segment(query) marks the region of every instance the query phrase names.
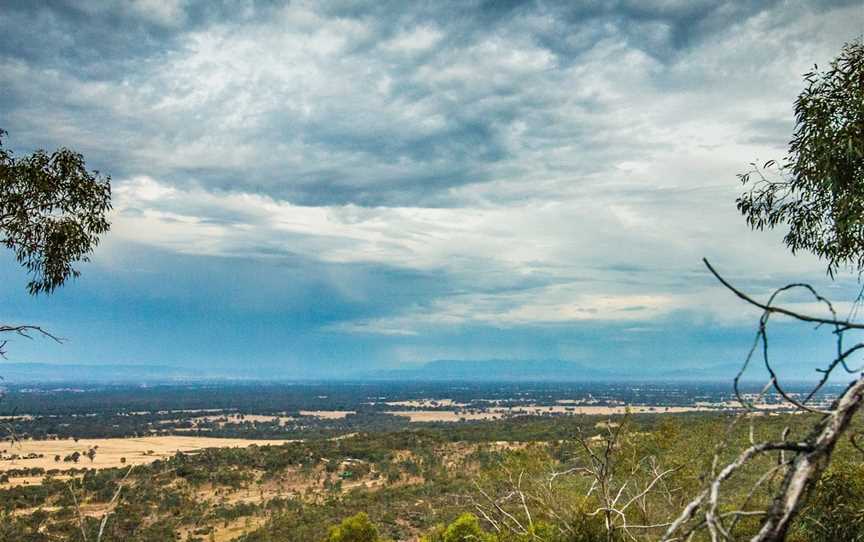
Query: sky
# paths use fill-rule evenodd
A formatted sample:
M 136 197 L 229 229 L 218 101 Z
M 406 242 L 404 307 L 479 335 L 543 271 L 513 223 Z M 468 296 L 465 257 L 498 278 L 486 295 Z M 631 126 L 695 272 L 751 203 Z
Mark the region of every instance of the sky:
M 3 144 L 19 155 L 66 145 L 85 155 L 88 165 L 113 178 L 112 228 L 78 278 L 51 296 L 27 296 L 27 277 L 7 253 L 0 256 L 0 322 L 41 324 L 66 341 L 13 339 L 7 347 L 9 361 L 104 364 L 156 364 L 276 378 L 336 377 L 439 359 L 562 359 L 622 369 L 683 368 L 734 367 L 747 353 L 758 316 L 717 283 L 700 262 L 704 256 L 739 287 L 761 299 L 788 281 L 811 281 L 846 311 L 860 288 L 852 274 L 828 281 L 824 264 L 806 255 L 791 256 L 781 242 L 782 232 L 751 232 L 734 206 L 741 187 L 735 176 L 756 160 L 782 159 L 794 125 L 792 104 L 813 64 L 824 66 L 864 30 L 864 5 L 859 1 L 730 2 L 659 0 L 559 2 L 306 2 L 158 0 L 0 2 L 0 127 L 9 133 Z M 771 332 L 779 366 L 802 375 L 831 354 L 824 332 L 779 322 Z M 803 296 L 786 298 L 799 310 L 820 310 Z

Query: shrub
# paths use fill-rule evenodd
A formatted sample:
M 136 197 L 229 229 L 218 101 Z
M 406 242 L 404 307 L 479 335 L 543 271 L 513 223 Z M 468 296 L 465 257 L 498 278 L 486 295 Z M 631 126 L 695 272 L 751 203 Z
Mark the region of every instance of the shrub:
M 816 485 L 809 501 L 803 510 L 790 536 L 790 542 L 829 542 L 833 541 L 860 542 L 864 541 L 864 479 L 864 465 L 844 462 L 832 465 L 824 474 Z
M 381 542 L 377 528 L 370 521 L 367 514 L 361 512 L 344 520 L 337 526 L 332 527 L 327 538 L 327 542 Z

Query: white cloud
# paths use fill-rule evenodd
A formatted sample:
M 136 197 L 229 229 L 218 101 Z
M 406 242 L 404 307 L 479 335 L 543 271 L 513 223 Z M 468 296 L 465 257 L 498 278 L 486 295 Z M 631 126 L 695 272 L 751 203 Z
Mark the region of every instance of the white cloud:
M 340 325 L 343 330 L 415 334 L 425 325 L 535 325 L 588 320 L 642 321 L 684 311 L 702 312 L 722 321 L 738 319 L 740 313 L 699 270 L 705 254 L 740 279 L 761 285 L 793 275 L 821 275 L 821 264 L 808 257 L 790 257 L 775 234 L 749 233 L 734 208 L 735 175 L 755 158 L 778 158 L 785 145 L 783 121 L 791 121 L 791 102 L 800 87 L 800 74 L 815 61 L 823 63 L 860 29 L 860 6 L 820 10 L 784 3 L 679 46 L 676 33 L 691 29 L 672 16 L 703 7 L 667 1 L 641 8 L 657 13 L 656 23 L 628 19 L 628 13 L 574 23 L 541 9 L 484 26 L 442 17 L 436 20 L 335 16 L 316 3 L 294 1 L 264 18 L 227 19 L 177 32 L 176 45 L 133 64 L 116 78 L 89 78 L 82 70 L 40 66 L 8 55 L 0 57 L 0 81 L 19 102 L 9 115 L 10 131 L 82 144 L 79 149 L 103 169 L 118 168 L 113 243 L 132 241 L 192 254 L 273 258 L 289 253 L 332 263 L 367 263 L 440 273 L 455 286 L 432 305 L 406 306 L 402 314 Z M 183 2 L 137 1 L 126 8 L 162 27 L 182 27 L 188 16 Z
M 419 26 L 407 31 L 403 31 L 383 44 L 382 48 L 392 53 L 401 54 L 407 53 L 410 54 L 429 50 L 441 41 L 444 35 L 441 31 L 436 28 L 427 26 Z
M 822 271 L 816 261 L 788 256 L 775 237 L 746 236 L 743 224 L 730 231 L 720 231 L 705 223 L 717 209 L 696 204 L 701 200 L 721 202 L 721 207 L 731 206 L 713 191 L 699 192 L 669 203 L 669 193 L 639 193 L 625 198 L 618 192 L 597 195 L 590 201 L 577 198 L 568 201 L 456 208 L 327 206 L 302 206 L 256 194 L 208 192 L 202 188 L 184 190 L 168 187 L 148 177 L 118 183 L 112 242 L 133 241 L 190 254 L 271 258 L 291 253 L 330 263 L 363 263 L 440 273 L 442 280 L 458 281 L 460 288 L 428 306 L 406 306 L 402 315 L 337 325 L 343 331 L 390 334 L 417 333 L 425 326 L 457 326 L 469 323 L 502 326 L 539 325 L 581 321 L 649 321 L 683 311 L 702 313 L 720 322 L 739 323 L 753 317 L 728 293 L 704 275 L 699 258 L 708 254 L 722 270 L 733 272 L 736 279 L 772 273 L 775 282 L 798 273 L 813 275 Z M 753 293 L 764 297 L 769 291 L 762 285 Z

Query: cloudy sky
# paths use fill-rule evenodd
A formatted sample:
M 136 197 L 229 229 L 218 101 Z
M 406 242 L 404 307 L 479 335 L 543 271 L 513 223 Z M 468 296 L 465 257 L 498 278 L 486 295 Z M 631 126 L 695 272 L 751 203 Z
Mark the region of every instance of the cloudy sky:
M 802 87 L 801 73 L 836 56 L 843 44 L 864 32 L 864 8 L 860 1 L 720 2 L 671 0 L 556 2 L 230 2 L 169 0 L 0 2 L 0 126 L 10 133 L 3 144 L 19 154 L 66 145 L 84 154 L 90 166 L 113 176 L 113 228 L 80 278 L 49 298 L 25 295 L 26 276 L 5 253 L 0 260 L 0 322 L 37 322 L 68 339 L 62 346 L 39 340 L 10 342 L 9 360 L 90 363 L 151 363 L 292 377 L 330 375 L 439 359 L 565 359 L 612 367 L 705 367 L 736 362 L 746 353 L 756 317 L 709 277 L 699 261 L 704 255 L 739 285 L 758 297 L 791 280 L 813 280 L 837 301 L 848 302 L 858 291 L 853 277 L 827 282 L 821 262 L 787 254 L 777 233 L 751 233 L 735 210 L 738 174 L 752 161 L 783 157 L 792 128 L 792 102 Z M 809 330 L 779 326 L 777 352 L 791 367 L 827 356 Z M 806 298 L 788 300 L 805 308 Z

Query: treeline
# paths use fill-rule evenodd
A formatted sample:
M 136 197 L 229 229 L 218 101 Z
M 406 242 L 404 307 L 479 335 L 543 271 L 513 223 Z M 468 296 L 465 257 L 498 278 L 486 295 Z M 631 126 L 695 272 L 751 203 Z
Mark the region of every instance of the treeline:
M 325 437 L 356 431 L 393 431 L 407 426 L 409 422 L 406 418 L 379 412 L 357 412 L 341 418 L 302 416 L 298 413 L 287 413 L 265 419 L 246 419 L 247 413 L 136 412 L 138 413 L 112 413 L 93 415 L 67 414 L 13 417 L 3 421 L 8 439 L 32 439 L 39 440 L 93 438 L 114 438 L 171 435 L 193 435 L 214 437 L 260 439 L 310 438 Z
M 714 383 L 614 383 L 592 382 L 554 383 L 459 382 L 455 383 L 431 382 L 305 383 L 191 384 L 155 385 L 146 387 L 127 385 L 79 385 L 74 389 L 45 386 L 8 386 L 0 406 L 0 416 L 23 414 L 53 415 L 64 414 L 101 414 L 190 410 L 213 410 L 271 415 L 309 410 L 347 410 L 371 412 L 394 409 L 385 402 L 449 399 L 475 409 L 492 404 L 505 407 L 531 405 L 554 406 L 560 401 L 589 400 L 599 405 L 614 404 L 641 404 L 679 406 L 690 406 L 695 401 L 721 402 L 732 397 L 729 382 Z M 742 383 L 742 392 L 759 392 L 759 386 Z M 446 409 L 451 407 L 425 405 L 422 409 Z M 805 390 L 791 383 L 789 392 Z M 836 393 L 839 389 L 829 386 L 825 393 Z

